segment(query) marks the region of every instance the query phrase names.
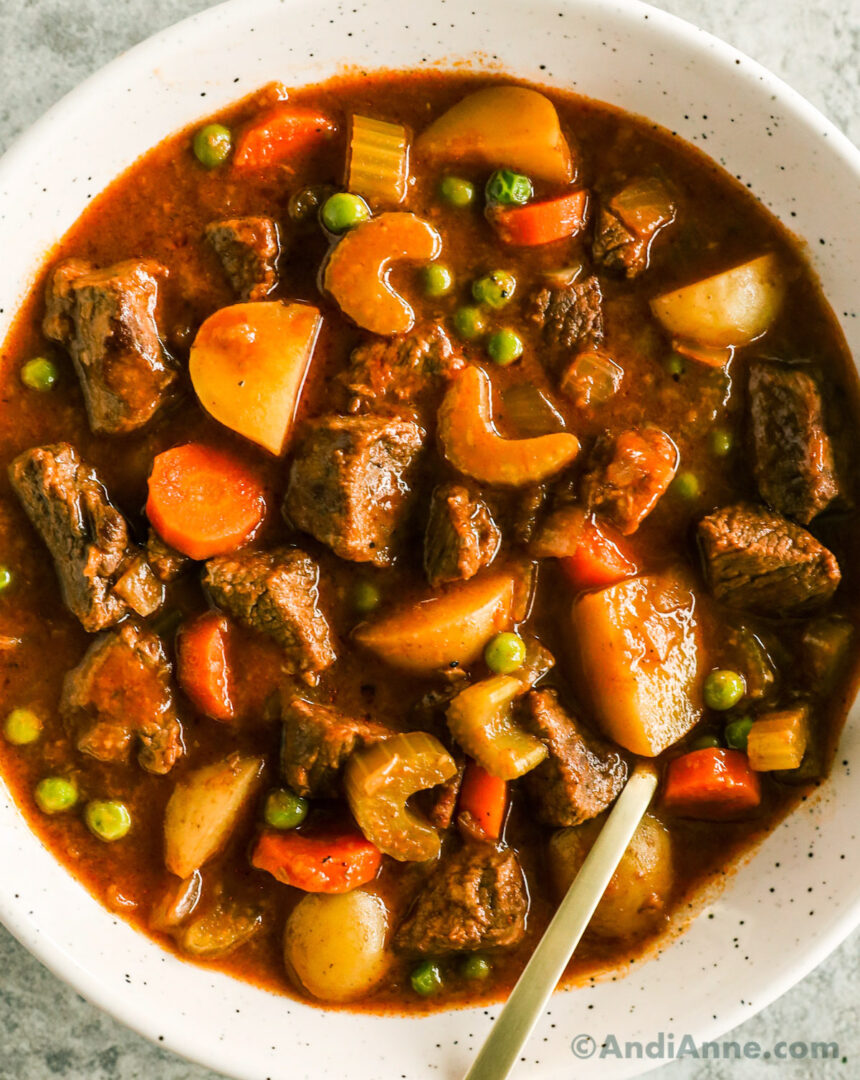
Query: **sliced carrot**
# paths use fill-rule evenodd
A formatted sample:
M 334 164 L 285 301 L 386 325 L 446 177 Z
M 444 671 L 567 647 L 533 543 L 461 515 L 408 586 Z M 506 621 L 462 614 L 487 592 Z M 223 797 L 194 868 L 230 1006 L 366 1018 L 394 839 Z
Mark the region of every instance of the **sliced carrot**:
M 270 873 L 280 882 L 312 893 L 345 893 L 370 881 L 377 875 L 383 854 L 356 829 L 343 830 L 307 833 L 266 831 L 260 837 L 253 852 L 252 866 Z
M 230 623 L 225 615 L 210 610 L 181 627 L 177 637 L 177 677 L 182 688 L 197 708 L 206 715 L 216 720 L 227 721 L 236 717 L 231 691 L 232 678 L 227 655 L 227 642 Z
M 746 754 L 738 750 L 714 748 L 706 748 L 688 753 L 672 761 L 667 768 L 663 799 L 665 807 L 680 816 L 706 820 L 726 820 L 743 815 L 759 806 L 761 799 L 761 785 L 759 777 L 751 768 Z
M 585 224 L 587 208 L 587 192 L 581 189 L 556 198 L 512 208 L 494 207 L 488 213 L 488 218 L 502 240 L 516 246 L 537 246 L 568 238 L 578 233 Z
M 253 473 L 233 458 L 201 444 L 189 443 L 163 452 L 156 456 L 148 482 L 149 492 L 145 511 L 154 529 L 165 542 L 196 561 L 233 551 L 250 538 L 265 516 L 265 504 L 263 488 Z
M 477 834 L 482 839 L 489 841 L 498 840 L 503 825 L 507 803 L 507 783 L 483 769 L 477 762 L 470 758 L 466 765 L 458 803 L 458 820 L 471 837 Z
M 593 520 L 588 520 L 583 530 L 575 554 L 559 560 L 562 570 L 577 590 L 609 586 L 634 575 L 638 572 L 637 564 L 623 551 L 621 539 L 616 539 L 615 532 L 605 525 L 598 526 Z
M 312 109 L 293 106 L 288 103 L 280 103 L 256 119 L 239 137 L 232 163 L 239 168 L 258 168 L 288 161 L 290 157 L 334 136 L 337 129 L 333 121 Z

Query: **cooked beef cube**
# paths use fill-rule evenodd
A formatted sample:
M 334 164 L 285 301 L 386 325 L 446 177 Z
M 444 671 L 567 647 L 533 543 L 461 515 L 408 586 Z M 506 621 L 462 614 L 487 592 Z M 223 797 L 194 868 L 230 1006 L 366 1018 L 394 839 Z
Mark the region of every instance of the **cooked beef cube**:
M 495 557 L 501 541 L 501 534 L 485 501 L 461 484 L 449 483 L 435 488 L 432 494 L 428 523 L 424 540 L 424 569 L 431 586 L 460 579 L 469 580 L 483 567 L 489 565 Z
M 597 816 L 614 802 L 627 779 L 627 762 L 608 742 L 590 735 L 561 707 L 554 691 L 530 691 L 525 700 L 525 726 L 544 742 L 550 752 L 548 758 L 525 776 L 525 782 L 540 821 L 550 826 L 561 827 L 578 825 Z
M 805 371 L 776 362 L 758 361 L 751 365 L 749 380 L 749 405 L 756 480 L 762 499 L 779 512 L 806 525 L 839 495 L 831 442 L 824 425 L 821 394 L 813 378 Z
M 715 596 L 732 607 L 772 616 L 799 614 L 821 605 L 832 596 L 842 577 L 835 557 L 806 530 L 781 516 L 762 507 L 742 503 L 724 508 L 709 515 L 700 522 L 698 532 L 708 583 Z
M 177 579 L 190 567 L 192 560 L 163 541 L 154 530 L 150 527 L 146 547 L 148 560 L 156 577 L 161 582 L 168 583 Z
M 339 377 L 350 397 L 349 412 L 357 412 L 366 404 L 371 404 L 376 411 L 382 402 L 417 404 L 442 387 L 444 383 L 465 366 L 465 359 L 455 351 L 443 329 L 436 324 L 413 330 L 410 334 L 386 339 L 377 338 L 359 346 L 352 352 L 349 368 Z
M 234 617 L 246 627 L 268 634 L 284 648 L 286 665 L 291 672 L 301 674 L 309 684 L 316 684 L 319 673 L 329 667 L 336 658 L 330 627 L 318 604 L 319 566 L 305 553 L 298 549 L 281 548 L 270 552 L 245 552 L 212 558 L 207 562 L 203 582 L 216 605 Z
M 46 336 L 61 343 L 71 355 L 81 382 L 91 427 L 95 434 L 119 434 L 133 431 L 146 424 L 170 396 L 178 372 L 162 346 L 155 317 L 159 279 L 167 276 L 167 269 L 152 260 L 128 261 L 100 270 L 81 260 L 69 260 L 56 267 L 48 282 L 43 330 Z
M 423 887 L 393 939 L 394 948 L 405 953 L 436 956 L 491 947 L 513 947 L 524 938 L 527 901 L 521 868 L 514 852 L 510 849 L 496 850 L 485 844 L 472 843 L 443 858 Z
M 410 504 L 410 473 L 425 439 L 424 430 L 412 421 L 374 416 L 358 417 L 327 416 L 312 423 L 305 438 L 301 441 L 293 463 L 285 504 L 285 512 L 295 525 L 329 546 L 341 558 L 388 567 L 393 562 L 396 532 Z
M 336 797 L 340 795 L 341 773 L 348 757 L 353 751 L 370 745 L 393 733 L 382 725 L 348 716 L 335 708 L 295 698 L 284 699 L 283 717 L 282 772 L 287 783 L 297 794 L 307 797 Z
M 567 359 L 570 354 L 591 349 L 600 349 L 604 336 L 601 289 L 597 277 L 591 276 L 582 281 L 558 287 L 543 287 L 532 299 L 528 317 L 542 328 L 545 341 L 558 354 L 560 359 Z
M 277 261 L 280 250 L 278 230 L 274 220 L 261 216 L 250 216 L 212 222 L 206 227 L 205 236 L 221 260 L 226 274 L 236 294 L 244 301 L 256 301 L 264 299 L 277 284 Z
M 672 439 L 663 431 L 649 427 L 628 430 L 599 440 L 593 451 L 591 470 L 582 478 L 582 493 L 588 509 L 596 511 L 613 523 L 625 536 L 633 533 L 644 519 L 654 508 L 674 477 L 678 462 L 678 451 Z
M 93 632 L 112 626 L 128 614 L 128 605 L 112 588 L 123 570 L 129 553 L 129 540 L 126 522 L 121 513 L 111 505 L 95 471 L 83 463 L 74 448 L 68 442 L 32 448 L 18 456 L 9 468 L 10 481 L 30 520 L 53 556 L 64 601 L 88 631 Z
M 144 552 L 140 550 L 129 559 L 123 572 L 114 585 L 114 592 L 123 599 L 134 612 L 142 617 L 147 617 L 159 609 L 164 599 L 164 589 L 162 584 L 157 578 Z
M 674 219 L 675 208 L 670 196 L 662 182 L 655 178 L 631 182 L 619 193 L 599 206 L 596 220 L 592 250 L 594 260 L 597 265 L 624 271 L 628 278 L 634 278 L 648 267 L 650 246 L 657 233 Z
M 455 748 L 451 752 L 457 766 L 457 771 L 449 780 L 444 782 L 433 789 L 433 801 L 427 816 L 432 825 L 439 829 L 445 830 L 451 826 L 456 808 L 465 770 L 465 756 Z
M 170 668 L 159 638 L 147 630 L 126 621 L 120 628 L 95 639 L 79 665 L 65 677 L 60 706 L 61 715 L 72 733 L 78 749 L 102 761 L 126 762 L 134 745 L 139 745 L 137 760 L 146 771 L 160 774 L 167 773 L 183 753 L 182 730 L 176 715 L 170 683 Z

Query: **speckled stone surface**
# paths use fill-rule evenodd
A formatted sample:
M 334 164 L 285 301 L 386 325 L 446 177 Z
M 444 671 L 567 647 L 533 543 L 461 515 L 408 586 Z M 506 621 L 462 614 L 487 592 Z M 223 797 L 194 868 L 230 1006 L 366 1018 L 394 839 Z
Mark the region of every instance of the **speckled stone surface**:
M 187 1064 L 139 1038 L 102 1014 L 57 980 L 0 928 L 0 1080 L 84 1080 L 204 1080 L 216 1074 Z M 111 58 L 153 32 L 210 4 L 205 0 L 4 0 L 0 4 L 0 151 L 59 97 Z M 664 0 L 659 5 L 719 35 L 777 72 L 841 127 L 856 143 L 860 143 L 860 0 L 731 0 L 723 4 L 705 0 Z M 833 1061 L 728 1061 L 709 1063 L 689 1059 L 666 1065 L 652 1075 L 672 1080 L 748 1080 L 777 1075 L 782 1080 L 831 1080 L 860 1076 L 860 934 L 855 934 L 828 961 L 771 1007 L 727 1036 L 741 1044 L 755 1040 L 765 1052 L 781 1041 L 838 1042 L 840 1057 Z M 572 1056 L 570 1076 L 576 1076 L 576 1062 Z M 595 1030 L 598 1041 L 607 1033 Z

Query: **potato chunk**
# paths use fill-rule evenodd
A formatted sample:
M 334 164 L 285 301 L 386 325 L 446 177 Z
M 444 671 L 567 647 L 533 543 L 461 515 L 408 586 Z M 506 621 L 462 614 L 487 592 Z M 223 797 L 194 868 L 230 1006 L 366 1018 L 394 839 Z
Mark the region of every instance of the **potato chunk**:
M 701 633 L 695 611 L 695 597 L 677 574 L 633 577 L 608 588 L 583 595 L 575 602 L 572 616 L 583 672 L 589 683 L 597 717 L 605 733 L 624 748 L 644 756 L 656 756 L 687 733 L 701 717 Z

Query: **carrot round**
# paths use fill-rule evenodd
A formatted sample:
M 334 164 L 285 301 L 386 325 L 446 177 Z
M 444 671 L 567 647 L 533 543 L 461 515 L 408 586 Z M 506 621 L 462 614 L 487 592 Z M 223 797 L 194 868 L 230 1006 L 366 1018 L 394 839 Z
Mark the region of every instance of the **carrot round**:
M 565 574 L 577 590 L 604 587 L 615 584 L 637 573 L 637 566 L 622 549 L 620 542 L 606 525 L 598 526 L 592 519 L 585 524 L 578 546 L 573 555 L 560 559 L 559 562 Z
M 374 879 L 381 865 L 382 853 L 356 829 L 308 833 L 264 831 L 257 842 L 252 857 L 252 866 L 270 873 L 280 882 L 312 893 L 346 893 Z
M 464 823 L 467 832 L 472 835 L 477 831 L 481 837 L 489 841 L 496 841 L 501 833 L 507 805 L 507 782 L 491 774 L 484 769 L 473 759 L 468 759 L 463 777 L 458 806 L 458 816 L 466 819 Z
M 227 721 L 234 718 L 235 712 L 231 691 L 232 679 L 227 655 L 228 619 L 222 613 L 210 611 L 182 626 L 177 637 L 177 677 L 184 691 L 198 709 L 206 715 L 218 720 Z
M 742 751 L 716 748 L 704 748 L 686 754 L 672 761 L 667 768 L 663 799 L 665 807 L 680 816 L 708 820 L 726 820 L 741 816 L 757 807 L 761 800 L 761 785 L 759 776 L 751 769 L 747 756 Z
M 149 492 L 145 511 L 155 530 L 165 542 L 196 561 L 231 552 L 250 539 L 264 517 L 265 505 L 263 488 L 253 473 L 235 459 L 201 444 L 190 443 L 166 451 L 156 456 L 148 483 Z
M 281 103 L 266 112 L 244 130 L 239 138 L 233 159 L 234 166 L 242 168 L 257 168 L 288 161 L 293 155 L 309 148 L 321 141 L 332 137 L 336 131 L 336 126 L 332 121 L 315 110 L 293 106 L 288 103 Z
M 585 224 L 587 205 L 587 195 L 585 190 L 578 190 L 552 199 L 511 208 L 493 207 L 487 215 L 501 240 L 515 246 L 537 246 L 568 238 L 578 233 Z

